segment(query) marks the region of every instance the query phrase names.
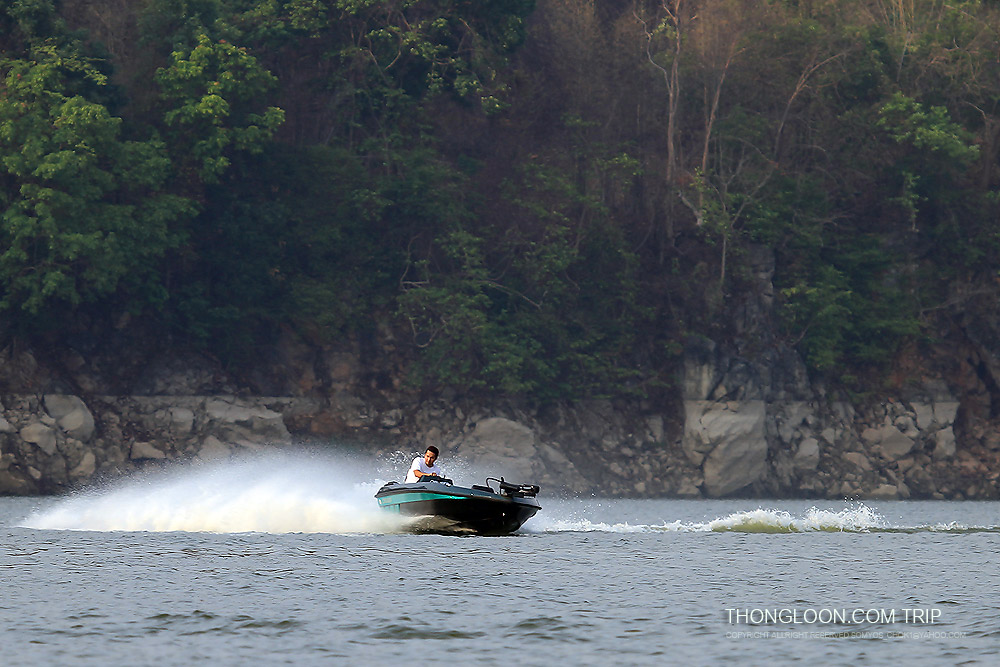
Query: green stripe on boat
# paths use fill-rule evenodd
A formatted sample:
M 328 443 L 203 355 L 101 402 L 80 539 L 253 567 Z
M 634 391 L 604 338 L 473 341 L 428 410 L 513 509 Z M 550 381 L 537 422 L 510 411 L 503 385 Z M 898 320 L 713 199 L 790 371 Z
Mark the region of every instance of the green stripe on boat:
M 377 499 L 380 505 L 393 504 L 397 504 L 427 500 L 458 499 L 466 499 L 466 496 L 444 495 L 437 493 L 405 493 L 405 499 L 398 499 L 394 496 Z

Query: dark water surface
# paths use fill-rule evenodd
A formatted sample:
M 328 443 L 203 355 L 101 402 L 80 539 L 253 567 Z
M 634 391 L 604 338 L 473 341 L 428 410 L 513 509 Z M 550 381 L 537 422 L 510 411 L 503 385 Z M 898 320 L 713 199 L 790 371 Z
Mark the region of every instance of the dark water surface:
M 189 470 L 71 498 L 0 498 L 0 663 L 7 665 L 187 665 L 205 661 L 223 665 L 375 663 L 442 660 L 460 664 L 787 664 L 1000 664 L 1000 502 L 932 502 L 646 501 L 542 498 L 543 510 L 518 536 L 487 538 L 405 534 L 376 512 L 371 496 L 378 483 L 330 485 L 331 471 L 312 463 Z

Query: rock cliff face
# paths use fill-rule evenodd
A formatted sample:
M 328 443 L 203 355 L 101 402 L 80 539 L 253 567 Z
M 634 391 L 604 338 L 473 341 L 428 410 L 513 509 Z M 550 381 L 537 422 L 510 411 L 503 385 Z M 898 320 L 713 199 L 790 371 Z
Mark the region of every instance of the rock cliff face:
M 960 442 L 962 403 L 937 384 L 909 397 L 878 400 L 862 410 L 819 393 L 807 397 L 788 391 L 772 395 L 748 390 L 746 360 L 714 350 L 707 357 L 704 341 L 688 355 L 677 408 L 667 403 L 594 401 L 536 406 L 507 402 L 487 406 L 470 404 L 452 395 L 422 400 L 405 393 L 339 390 L 331 397 L 194 396 L 190 395 L 127 396 L 46 394 L 5 394 L 0 402 L 0 492 L 10 494 L 54 493 L 174 460 L 211 460 L 304 440 L 338 439 L 368 452 L 418 452 L 431 443 L 441 447 L 447 460 L 514 480 L 543 484 L 549 492 L 679 497 L 770 496 L 845 498 L 997 498 L 998 452 L 979 443 Z M 171 383 L 182 389 L 186 381 L 175 375 Z
M 400 388 L 401 367 L 393 357 L 391 335 L 380 355 L 361 345 L 316 349 L 287 336 L 270 357 L 237 381 L 208 360 L 190 355 L 122 357 L 62 351 L 45 356 L 25 349 L 0 349 L 0 494 L 54 493 L 176 460 L 211 460 L 302 441 L 338 441 L 372 454 L 398 452 L 413 456 L 432 443 L 443 450 L 443 460 L 520 482 L 541 483 L 547 492 L 695 498 L 733 496 L 844 498 L 1000 498 L 1000 348 L 1000 324 L 987 304 L 964 311 L 948 335 L 949 345 L 910 350 L 900 358 L 900 381 L 877 397 L 852 402 L 811 381 L 800 358 L 776 341 L 769 325 L 771 294 L 769 253 L 757 253 L 754 297 L 736 305 L 730 318 L 734 328 L 723 342 L 694 337 L 687 341 L 674 388 L 653 399 L 626 401 L 599 400 L 541 405 L 515 401 L 480 402 L 449 392 L 426 398 Z

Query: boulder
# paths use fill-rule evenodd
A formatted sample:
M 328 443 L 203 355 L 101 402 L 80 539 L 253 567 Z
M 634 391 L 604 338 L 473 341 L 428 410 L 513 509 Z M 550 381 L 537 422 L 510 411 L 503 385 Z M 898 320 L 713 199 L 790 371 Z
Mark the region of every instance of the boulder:
M 46 394 L 43 399 L 46 412 L 55 420 L 59 427 L 71 437 L 83 442 L 89 441 L 95 432 L 95 424 L 93 416 L 83 401 L 78 396 L 54 394 Z
M 38 488 L 34 482 L 18 470 L 12 469 L 0 469 L 0 494 L 21 495 L 31 495 L 38 492 Z
M 373 409 L 363 399 L 348 392 L 341 391 L 334 394 L 330 400 L 330 411 L 333 421 L 338 422 L 351 429 L 359 429 L 369 427 L 374 420 Z
M 396 409 L 392 409 L 379 414 L 379 423 L 382 428 L 387 429 L 394 429 L 404 422 L 404 416 L 402 410 Z
M 867 456 L 859 452 L 848 452 L 843 455 L 843 458 L 854 466 L 865 471 L 872 471 L 872 465 Z
M 647 427 L 649 436 L 653 442 L 663 442 L 665 433 L 664 428 L 664 422 L 662 416 L 655 415 L 647 418 Z
M 935 421 L 934 410 L 934 405 L 927 403 L 913 403 L 911 406 L 914 412 L 916 424 L 919 429 L 925 430 Z
M 901 415 L 894 420 L 894 427 L 908 437 L 913 438 L 917 437 L 920 431 L 913 417 L 909 415 Z
M 96 469 L 96 458 L 93 451 L 86 451 L 79 464 L 72 469 L 69 474 L 71 479 L 76 480 L 87 480 L 93 475 Z
M 213 436 L 209 436 L 205 438 L 197 455 L 198 459 L 206 462 L 219 460 L 228 458 L 232 453 L 232 449 L 227 445 Z
M 702 497 L 701 491 L 693 480 L 685 478 L 681 480 L 679 487 L 678 485 L 673 494 L 680 498 L 698 498 Z
M 845 479 L 841 484 L 839 489 L 839 493 L 835 493 L 834 495 L 838 495 L 845 498 L 851 498 L 857 495 L 858 491 L 858 487 L 853 483 Z
M 189 435 L 193 430 L 195 418 L 194 413 L 191 409 L 184 407 L 171 407 L 169 411 L 169 427 L 172 432 L 181 435 Z
M 953 428 L 950 426 L 936 432 L 934 435 L 935 446 L 932 455 L 934 459 L 943 459 L 952 457 L 956 451 L 956 443 Z
M 134 460 L 149 459 L 153 459 L 157 460 L 166 458 L 166 454 L 149 442 L 141 441 L 136 441 L 132 446 L 129 454 L 129 458 Z
M 806 437 L 800 442 L 793 460 L 794 467 L 804 470 L 815 470 L 818 466 L 820 458 L 820 449 L 818 440 L 811 437 Z
M 808 403 L 800 401 L 794 401 L 783 404 L 783 418 L 778 418 L 778 434 L 783 443 L 791 443 L 796 430 L 804 424 L 807 418 L 814 412 Z
M 41 423 L 33 423 L 21 429 L 20 434 L 21 439 L 27 442 L 34 444 L 45 453 L 51 456 L 57 453 L 56 440 L 56 433 L 52 428 Z
M 262 439 L 278 442 L 286 442 L 290 440 L 290 435 L 280 413 L 264 408 L 237 403 L 235 400 L 211 399 L 205 402 L 205 412 L 219 436 L 226 440 Z
M 862 433 L 862 439 L 871 444 L 877 446 L 879 452 L 886 460 L 893 461 L 905 457 L 914 447 L 914 439 L 901 432 L 895 425 L 888 424 L 875 428 L 866 428 Z
M 896 486 L 891 484 L 882 484 L 866 495 L 872 499 L 895 499 L 899 497 L 899 493 Z
M 43 397 L 43 401 L 46 412 L 57 421 L 62 418 L 81 407 L 86 407 L 82 400 L 78 396 L 59 394 L 48 394 Z
M 71 437 L 82 442 L 89 442 L 93 436 L 95 429 L 95 424 L 92 414 L 85 408 L 75 411 L 67 415 L 58 421 L 59 427 Z
M 491 417 L 478 422 L 472 432 L 455 447 L 454 454 L 459 455 L 476 469 L 473 474 L 502 476 L 515 483 L 530 483 L 540 471 L 537 465 L 539 455 L 537 436 L 531 428 L 509 419 L 498 417 Z M 442 451 L 443 467 L 448 471 L 446 453 Z
M 684 432 L 681 444 L 684 453 L 693 465 L 700 466 L 708 453 L 713 448 L 714 444 L 702 425 L 702 417 L 717 404 L 713 401 L 687 400 L 684 402 L 685 412 L 685 419 Z
M 768 447 L 765 435 L 765 405 L 763 401 L 748 401 L 707 404 L 701 402 L 700 417 L 694 420 L 689 419 L 696 411 L 688 410 L 688 420 L 685 425 L 685 450 L 693 447 L 696 451 L 708 445 L 710 450 L 703 463 L 704 482 L 706 493 L 712 497 L 726 496 L 741 490 L 759 480 L 765 473 Z
M 959 406 L 959 403 L 955 401 L 943 401 L 934 404 L 934 411 L 935 421 L 943 426 L 947 426 L 953 424 L 955 420 Z

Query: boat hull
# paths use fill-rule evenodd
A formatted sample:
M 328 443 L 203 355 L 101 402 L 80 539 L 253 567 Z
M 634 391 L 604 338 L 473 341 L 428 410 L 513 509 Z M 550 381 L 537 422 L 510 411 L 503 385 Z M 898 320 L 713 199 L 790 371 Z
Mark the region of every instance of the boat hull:
M 411 484 L 387 484 L 375 496 L 383 510 L 418 519 L 410 524 L 410 528 L 418 532 L 430 532 L 464 534 L 499 535 L 508 534 L 515 531 L 541 509 L 535 498 L 503 495 L 479 489 L 473 489 L 434 482 L 419 482 Z

